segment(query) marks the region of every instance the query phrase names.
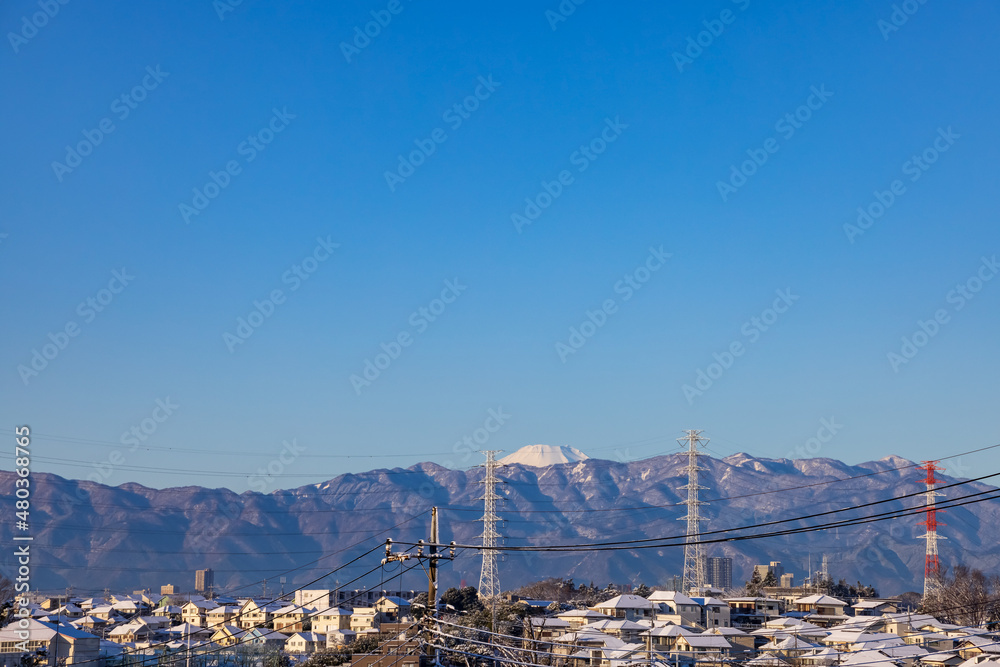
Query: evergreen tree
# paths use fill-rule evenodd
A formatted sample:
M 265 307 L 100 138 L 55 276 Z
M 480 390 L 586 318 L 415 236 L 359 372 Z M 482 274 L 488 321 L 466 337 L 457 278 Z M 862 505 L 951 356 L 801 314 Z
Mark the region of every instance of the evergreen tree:
M 748 595 L 754 597 L 758 597 L 762 595 L 763 582 L 760 576 L 759 571 L 755 568 L 752 575 L 751 580 L 746 583 L 746 587 Z

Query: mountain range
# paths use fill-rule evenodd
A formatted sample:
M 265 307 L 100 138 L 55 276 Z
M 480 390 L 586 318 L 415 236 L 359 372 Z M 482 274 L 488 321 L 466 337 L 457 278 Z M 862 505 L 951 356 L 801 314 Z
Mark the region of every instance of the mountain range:
M 184 592 L 193 588 L 195 569 L 213 568 L 217 590 L 250 594 L 283 586 L 424 588 L 427 578 L 420 569 L 402 575 L 399 563 L 379 569 L 382 548 L 323 579 L 324 574 L 392 538 L 399 543 L 428 538 L 430 506 L 439 506 L 441 540 L 477 545 L 481 533 L 483 468 L 452 470 L 431 462 L 413 466 L 342 475 L 327 482 L 264 494 L 189 486 L 156 490 L 129 482 L 116 487 L 34 472 L 31 513 L 32 589 L 92 591 L 149 588 L 171 583 Z M 553 451 L 522 451 L 498 472 L 503 481 L 500 530 L 507 546 L 585 543 L 681 537 L 684 531 L 687 456 L 675 453 L 636 461 L 613 461 L 589 458 L 549 464 Z M 922 475 L 909 460 L 894 456 L 853 466 L 830 458 L 770 459 L 737 454 L 724 458 L 700 457 L 704 531 L 717 531 L 794 518 L 920 492 Z M 924 550 L 922 515 L 915 511 L 893 520 L 777 536 L 706 544 L 707 555 L 732 557 L 734 586 L 744 583 L 755 564 L 779 561 L 799 582 L 827 556 L 830 577 L 874 584 L 883 595 L 922 589 Z M 622 550 L 569 552 L 506 552 L 499 565 L 504 590 L 546 577 L 571 577 L 578 583 L 665 584 L 683 568 L 683 546 L 640 549 L 626 544 Z M 990 501 L 953 508 L 943 517 L 941 559 L 948 566 L 959 562 L 991 572 L 1000 570 L 1000 503 Z M 478 585 L 481 560 L 475 550 L 463 549 L 455 560 L 441 565 L 441 586 Z M 924 498 L 916 496 L 844 513 L 740 532 L 744 535 L 923 505 Z M 945 498 L 994 488 L 978 482 L 944 491 Z M 0 556 L 0 571 L 13 578 L 16 568 L 12 548 Z M 0 493 L 13 499 L 15 474 L 1 471 Z M 0 536 L 12 545 L 14 522 L 1 523 Z M 946 473 L 941 485 L 957 481 Z

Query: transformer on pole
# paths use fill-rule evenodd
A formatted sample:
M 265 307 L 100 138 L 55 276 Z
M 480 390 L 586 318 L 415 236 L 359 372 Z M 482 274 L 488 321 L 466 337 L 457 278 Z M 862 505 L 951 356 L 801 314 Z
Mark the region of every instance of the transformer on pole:
M 700 515 L 700 506 L 705 504 L 699 500 L 699 491 L 708 488 L 699 485 L 698 471 L 703 470 L 698 464 L 698 456 L 705 455 L 697 449 L 700 443 L 707 443 L 709 439 L 700 437 L 702 430 L 686 430 L 686 436 L 677 439 L 679 443 L 688 443 L 688 464 L 686 468 L 688 475 L 688 483 L 680 488 L 688 490 L 687 499 L 683 502 L 687 507 L 687 515 L 678 519 L 687 521 L 684 555 L 684 563 L 682 579 L 682 586 L 685 593 L 691 593 L 692 589 L 702 589 L 705 585 L 706 576 L 705 569 L 704 548 L 700 541 L 701 523 L 707 520 Z
M 939 481 L 935 477 L 935 472 L 945 470 L 937 465 L 937 461 L 922 461 L 923 465 L 917 468 L 926 473 L 926 478 L 919 482 L 926 484 L 927 490 L 925 494 L 926 501 L 924 509 L 919 510 L 927 515 L 921 523 L 926 529 L 926 533 L 920 537 L 926 540 L 925 561 L 924 597 L 931 593 L 940 584 L 941 570 L 938 552 L 938 540 L 947 538 L 940 537 L 937 532 L 938 523 L 936 513 L 945 511 L 936 509 L 936 497 L 943 496 L 934 489 Z

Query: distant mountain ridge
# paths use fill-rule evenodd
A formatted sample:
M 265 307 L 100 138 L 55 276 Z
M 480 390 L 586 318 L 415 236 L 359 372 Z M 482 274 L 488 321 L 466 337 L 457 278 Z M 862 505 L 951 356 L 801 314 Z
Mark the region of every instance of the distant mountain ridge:
M 391 538 L 411 542 L 428 536 L 427 508 L 441 506 L 441 538 L 474 545 L 480 532 L 482 468 L 451 470 L 430 462 L 413 466 L 342 475 L 324 483 L 266 494 L 191 486 L 158 490 L 131 483 L 113 487 L 35 472 L 32 502 L 32 588 L 88 590 L 154 588 L 172 582 L 181 590 L 193 589 L 194 569 L 212 567 L 219 588 L 230 589 L 287 573 L 289 590 Z M 509 545 L 573 544 L 682 535 L 686 456 L 674 453 L 629 463 L 590 459 L 539 467 L 512 462 L 502 470 L 507 498 L 499 513 L 507 522 L 500 528 Z M 920 473 L 906 460 L 895 456 L 854 466 L 831 459 L 769 459 L 737 454 L 721 459 L 701 457 L 707 532 L 794 517 L 920 491 Z M 922 589 L 924 546 L 918 513 L 901 519 L 824 531 L 706 545 L 709 555 L 732 556 L 734 585 L 744 582 L 754 564 L 779 559 L 800 584 L 810 557 L 815 570 L 825 552 L 832 577 L 875 584 L 883 594 Z M 501 584 L 505 589 L 548 576 L 572 577 L 578 581 L 661 584 L 682 571 L 683 549 L 671 548 L 581 553 L 509 552 L 501 564 Z M 949 509 L 940 556 L 949 565 L 959 561 L 989 571 L 1000 571 L 1000 503 L 993 501 Z M 478 583 L 480 562 L 473 551 L 442 568 L 442 586 Z M 323 583 L 330 585 L 378 586 L 392 576 L 388 572 L 351 584 L 348 580 L 378 565 L 378 551 Z M 13 498 L 15 474 L 0 471 L 0 493 Z M 871 512 L 919 506 L 920 498 L 877 505 Z M 993 488 L 977 483 L 944 492 L 947 497 Z M 0 558 L 0 567 L 9 576 L 17 571 L 9 549 Z M 403 587 L 421 588 L 424 579 L 415 573 L 403 578 Z M 1 522 L 0 535 L 11 545 L 13 522 Z M 943 474 L 944 485 L 956 480 Z

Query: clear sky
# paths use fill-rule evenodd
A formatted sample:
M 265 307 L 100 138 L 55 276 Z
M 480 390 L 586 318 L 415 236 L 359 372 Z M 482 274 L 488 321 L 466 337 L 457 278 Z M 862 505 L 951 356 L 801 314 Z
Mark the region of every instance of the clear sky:
M 317 482 L 345 472 L 431 460 L 462 468 L 483 460 L 472 448 L 513 449 L 535 443 L 572 446 L 596 457 L 633 459 L 676 450 L 681 429 L 704 428 L 713 455 L 828 456 L 854 463 L 896 454 L 919 460 L 997 443 L 1000 312 L 998 193 L 1000 8 L 989 2 L 770 3 L 747 0 L 700 3 L 424 3 L 420 1 L 97 3 L 12 0 L 0 9 L 3 142 L 0 259 L 3 310 L 0 418 L 33 427 L 34 470 L 108 482 L 271 489 Z

